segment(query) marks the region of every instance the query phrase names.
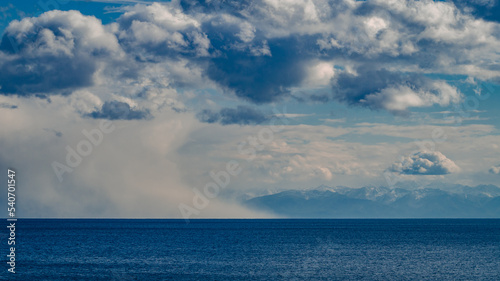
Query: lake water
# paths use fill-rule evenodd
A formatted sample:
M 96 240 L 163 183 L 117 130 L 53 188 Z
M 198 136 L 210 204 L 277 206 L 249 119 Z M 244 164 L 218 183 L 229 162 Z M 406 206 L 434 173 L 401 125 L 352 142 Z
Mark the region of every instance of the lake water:
M 425 280 L 500 280 L 500 220 L 461 219 L 357 220 L 192 220 L 188 224 L 183 220 L 49 220 L 21 219 L 17 221 L 16 276 L 7 272 L 8 265 L 4 262 L 4 269 L 0 277 L 5 280 Z M 2 231 L 2 256 L 6 262 L 8 231 Z

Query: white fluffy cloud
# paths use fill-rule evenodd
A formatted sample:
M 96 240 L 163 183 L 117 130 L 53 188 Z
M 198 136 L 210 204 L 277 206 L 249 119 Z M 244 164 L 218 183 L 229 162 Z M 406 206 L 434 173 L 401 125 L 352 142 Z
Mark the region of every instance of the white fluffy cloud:
M 490 173 L 498 175 L 500 174 L 500 165 L 496 165 L 498 166 L 492 166 L 489 171 Z
M 177 54 L 193 54 L 196 56 L 209 56 L 210 42 L 206 35 L 200 31 L 201 24 L 195 17 L 188 15 L 182 11 L 181 7 L 177 3 L 167 4 L 154 3 L 150 5 L 138 5 L 127 8 L 127 10 L 117 21 L 117 25 L 113 25 L 119 39 L 130 48 L 134 49 L 139 47 L 154 54 L 168 55 Z
M 440 152 L 436 151 L 428 151 L 426 152 L 418 152 L 408 157 L 404 157 L 402 161 L 393 165 L 391 170 L 398 172 L 402 174 L 411 175 L 441 175 L 453 173 L 458 172 L 460 169 L 455 163 Z
M 361 102 L 366 104 L 371 107 L 378 108 L 382 108 L 394 112 L 403 112 L 412 107 L 422 107 L 431 106 L 438 103 L 441 106 L 447 106 L 453 103 L 458 103 L 463 95 L 455 88 L 442 81 L 433 81 L 425 88 L 416 90 L 406 85 L 393 85 L 383 89 L 378 92 L 367 95 Z

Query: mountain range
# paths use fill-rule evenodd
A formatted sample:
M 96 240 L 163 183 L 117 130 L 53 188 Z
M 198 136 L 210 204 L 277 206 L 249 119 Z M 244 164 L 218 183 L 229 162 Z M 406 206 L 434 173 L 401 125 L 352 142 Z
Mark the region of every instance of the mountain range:
M 313 189 L 303 190 L 286 190 L 266 195 L 258 196 L 244 200 L 244 204 L 250 208 L 270 212 L 280 217 L 297 218 L 500 218 L 500 188 L 494 185 L 479 185 L 475 187 L 461 185 L 439 184 L 434 184 L 423 187 L 414 187 L 410 186 L 394 188 L 370 186 L 360 188 L 338 187 L 331 187 L 323 185 Z

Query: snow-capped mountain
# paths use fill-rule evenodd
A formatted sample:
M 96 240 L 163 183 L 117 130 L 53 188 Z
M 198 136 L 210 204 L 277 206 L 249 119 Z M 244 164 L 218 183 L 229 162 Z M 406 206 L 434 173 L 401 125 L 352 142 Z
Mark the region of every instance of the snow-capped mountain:
M 500 218 L 500 188 L 493 185 L 481 185 L 474 187 L 460 185 L 435 184 L 416 188 L 394 188 L 370 186 L 359 188 L 337 187 L 330 187 L 323 185 L 313 189 L 299 190 L 288 190 L 266 195 L 258 196 L 245 200 L 245 204 L 252 208 L 269 211 L 279 216 L 287 217 L 320 218 L 439 218 Z

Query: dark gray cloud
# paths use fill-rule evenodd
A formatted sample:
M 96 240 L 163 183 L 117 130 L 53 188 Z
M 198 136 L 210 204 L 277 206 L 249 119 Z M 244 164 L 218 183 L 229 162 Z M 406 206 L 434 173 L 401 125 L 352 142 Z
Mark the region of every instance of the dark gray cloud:
M 388 110 L 394 113 L 404 114 L 409 107 L 414 107 L 429 106 L 433 104 L 447 105 L 451 102 L 459 102 L 461 95 L 457 89 L 442 81 L 432 79 L 420 74 L 391 71 L 384 69 L 378 69 L 370 65 L 357 68 L 356 73 L 342 72 L 334 78 L 332 89 L 334 98 L 340 101 L 353 105 L 359 105 L 368 107 L 372 109 L 383 109 Z
M 406 74 L 399 72 L 392 72 L 385 69 L 377 69 L 371 66 L 362 66 L 356 70 L 356 74 L 345 72 L 340 73 L 335 79 L 333 87 L 333 93 L 335 98 L 340 101 L 346 102 L 350 104 L 359 104 L 366 99 L 368 95 L 373 94 L 393 85 L 410 85 L 419 88 L 423 85 L 423 77 L 412 74 Z M 373 107 L 378 107 L 374 103 Z M 370 104 L 366 104 L 366 106 L 370 106 Z
M 2 70 L 0 77 L 1 92 L 7 95 L 14 94 L 27 96 L 42 93 L 52 94 L 57 93 L 67 94 L 70 92 L 61 92 L 61 90 L 70 89 L 75 89 L 92 85 L 92 75 L 96 70 L 96 66 L 93 61 L 84 59 L 75 59 L 71 57 L 61 57 L 48 55 L 50 56 L 41 57 L 33 59 L 22 57 L 6 62 L 0 62 L 0 67 Z
M 223 125 L 237 124 L 242 125 L 246 125 L 259 124 L 269 120 L 269 116 L 264 115 L 263 113 L 254 109 L 250 107 L 244 106 L 237 106 L 237 108 L 224 108 L 217 112 L 206 109 L 197 114 L 197 117 L 200 121 L 208 123 L 219 123 Z
M 116 101 L 107 101 L 102 106 L 101 110 L 92 112 L 86 116 L 97 119 L 122 120 L 132 120 L 147 119 L 151 118 L 150 112 L 146 110 L 135 110 L 130 107 L 130 105 L 124 102 Z
M 7 103 L 0 103 L 0 108 L 11 109 L 17 109 L 18 107 L 19 106 Z
M 299 85 L 306 75 L 305 66 L 308 57 L 306 52 L 300 55 L 300 49 L 306 44 L 293 38 L 266 41 L 269 49 L 269 54 L 257 55 L 251 52 L 228 49 L 223 55 L 212 59 L 207 70 L 207 75 L 213 80 L 224 87 L 233 91 L 239 97 L 258 104 L 272 102 L 289 95 L 291 87 Z M 213 40 L 212 43 L 217 47 L 221 47 L 228 44 L 224 41 Z
M 42 129 L 47 132 L 52 133 L 57 137 L 62 137 L 63 135 L 63 133 L 54 129 L 44 128 Z

